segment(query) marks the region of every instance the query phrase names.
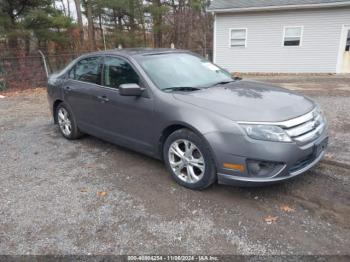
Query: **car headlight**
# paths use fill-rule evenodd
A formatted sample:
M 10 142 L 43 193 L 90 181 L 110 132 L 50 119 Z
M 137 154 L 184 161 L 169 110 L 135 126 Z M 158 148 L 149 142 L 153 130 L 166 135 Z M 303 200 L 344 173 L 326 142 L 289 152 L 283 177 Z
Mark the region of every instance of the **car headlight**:
M 286 133 L 283 129 L 277 126 L 256 124 L 257 125 L 249 124 L 241 124 L 241 125 L 249 137 L 254 139 L 261 140 L 279 142 L 292 142 L 292 140 Z
M 316 107 L 313 112 L 313 118 L 316 120 L 317 126 L 323 124 L 326 126 L 328 125 L 327 120 L 324 115 L 324 113 L 320 106 L 317 104 L 316 103 Z

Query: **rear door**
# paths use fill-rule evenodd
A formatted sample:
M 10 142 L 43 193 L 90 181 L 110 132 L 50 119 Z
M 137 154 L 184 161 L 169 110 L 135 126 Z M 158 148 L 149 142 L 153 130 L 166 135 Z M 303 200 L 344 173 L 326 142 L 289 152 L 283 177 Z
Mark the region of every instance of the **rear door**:
M 103 57 L 99 56 L 90 57 L 84 58 L 77 62 L 75 66 L 69 71 L 67 80 L 64 86 L 64 99 L 71 107 L 76 118 L 77 122 L 79 128 L 87 132 L 95 128 L 98 123 L 98 119 L 100 115 L 98 111 L 100 86 L 101 82 L 101 76 L 103 61 Z

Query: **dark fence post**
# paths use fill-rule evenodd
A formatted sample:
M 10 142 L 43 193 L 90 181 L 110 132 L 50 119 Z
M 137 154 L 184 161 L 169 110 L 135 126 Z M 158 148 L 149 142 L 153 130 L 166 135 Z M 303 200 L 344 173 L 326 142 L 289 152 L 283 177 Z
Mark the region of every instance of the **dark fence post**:
M 6 82 L 5 77 L 4 62 L 2 58 L 0 61 L 0 91 L 2 91 L 6 89 Z

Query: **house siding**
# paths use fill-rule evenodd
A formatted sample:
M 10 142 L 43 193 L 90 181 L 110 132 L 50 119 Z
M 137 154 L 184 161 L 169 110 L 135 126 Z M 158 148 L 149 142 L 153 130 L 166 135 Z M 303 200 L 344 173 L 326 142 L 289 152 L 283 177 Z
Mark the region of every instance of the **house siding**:
M 336 9 L 299 10 L 289 11 L 282 11 L 234 13 L 216 14 L 215 18 L 214 53 L 214 62 L 226 69 L 232 72 L 269 72 L 292 73 L 336 73 L 337 65 L 342 29 L 343 25 L 350 24 L 350 7 L 345 8 Z M 283 46 L 283 34 L 285 26 L 303 26 L 303 34 L 301 46 L 297 47 L 293 46 L 287 47 Z M 248 28 L 247 43 L 247 47 L 230 47 L 229 38 L 229 32 L 230 28 Z

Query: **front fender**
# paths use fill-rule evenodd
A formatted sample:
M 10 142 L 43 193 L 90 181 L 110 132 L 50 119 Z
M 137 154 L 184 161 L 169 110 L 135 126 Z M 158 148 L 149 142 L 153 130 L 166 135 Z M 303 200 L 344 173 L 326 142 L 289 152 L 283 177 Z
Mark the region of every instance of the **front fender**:
M 207 134 L 221 132 L 233 134 L 243 135 L 242 130 L 235 122 L 217 114 L 207 110 L 177 100 L 173 106 L 170 102 L 171 107 L 169 107 L 169 103 L 168 101 L 166 110 L 158 110 L 156 116 L 158 119 L 157 123 L 159 132 L 157 133 L 156 138 L 158 142 L 157 150 L 159 155 L 161 155 L 162 144 L 163 144 L 167 136 L 172 132 L 166 132 L 170 129 L 172 131 L 182 128 L 187 128 L 203 138 L 207 143 L 209 148 L 212 150 L 213 145 L 207 140 L 206 136 Z M 163 108 L 163 104 L 158 104 L 155 108 Z M 215 156 L 214 152 L 212 156 Z

